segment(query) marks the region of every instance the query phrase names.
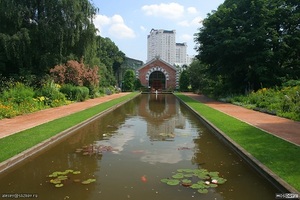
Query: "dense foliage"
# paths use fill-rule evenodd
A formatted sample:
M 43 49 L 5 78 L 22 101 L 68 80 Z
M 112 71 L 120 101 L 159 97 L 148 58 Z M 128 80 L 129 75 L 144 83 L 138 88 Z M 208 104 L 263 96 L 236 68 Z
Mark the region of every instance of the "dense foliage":
M 65 62 L 71 58 L 79 60 L 83 56 L 87 63 L 92 63 L 93 59 L 96 54 L 95 38 L 96 29 L 93 24 L 92 20 L 96 13 L 96 8 L 87 0 L 60 0 L 62 1 L 52 0 L 43 1 L 29 0 L 2 0 L 0 3 L 0 17 L 1 21 L 0 28 L 1 31 L 0 36 L 0 74 L 7 75 L 15 74 L 19 75 L 34 74 L 41 75 L 48 73 L 49 69 L 57 64 Z
M 187 70 L 183 70 L 180 75 L 179 80 L 179 85 L 180 91 L 186 91 L 190 90 L 188 88 L 190 84 L 188 72 Z
M 51 107 L 54 107 L 67 104 L 70 102 L 66 100 L 64 93 L 63 95 L 59 90 L 60 86 L 52 82 L 47 83 L 37 90 L 29 86 L 24 85 L 24 84 L 19 82 L 15 82 L 10 84 L 8 89 L 3 92 L 0 99 L 0 119 L 4 118 L 8 118 L 12 117 L 26 113 L 30 113 L 39 110 Z
M 57 65 L 62 65 L 66 63 L 70 60 L 75 60 L 79 61 L 84 58 L 85 65 L 92 67 L 97 66 L 100 68 L 99 73 L 103 78 L 100 83 L 104 86 L 115 85 L 116 81 L 115 76 L 125 58 L 125 54 L 119 50 L 117 46 L 108 38 L 103 38 L 97 35 L 97 31 L 93 23 L 93 19 L 97 13 L 98 9 L 93 6 L 89 0 L 56 0 L 42 1 L 30 0 L 26 1 L 20 0 L 2 0 L 0 3 L 0 17 L 1 21 L 0 28 L 0 75 L 6 77 L 15 77 L 34 75 L 37 77 L 42 77 L 46 74 L 48 74 L 50 69 Z
M 124 79 L 122 87 L 124 91 L 134 91 L 135 87 L 135 83 L 136 79 L 134 71 L 130 69 L 126 70 L 124 77 Z
M 66 104 L 69 100 L 76 101 L 82 101 L 91 97 L 96 97 L 102 94 L 111 94 L 118 91 L 116 87 L 117 81 L 116 77 L 125 58 L 125 54 L 119 50 L 115 43 L 108 38 L 103 38 L 98 35 L 93 20 L 98 11 L 89 0 L 50 0 L 46 1 L 38 0 L 0 0 L 0 113 L 0 118 L 7 117 L 11 117 L 41 109 Z
M 203 22 L 203 26 L 196 35 L 195 41 L 199 44 L 197 48 L 198 53 L 197 57 L 203 65 L 197 66 L 201 68 L 198 73 L 215 82 L 219 89 L 217 93 L 221 90 L 225 93 L 241 93 L 247 91 L 257 90 L 263 87 L 269 87 L 278 86 L 287 81 L 293 79 L 297 80 L 300 76 L 300 11 L 299 2 L 295 0 L 247 0 L 243 1 L 233 0 L 226 0 L 223 4 L 219 6 L 217 10 L 208 15 Z
M 245 96 L 244 95 L 240 96 L 235 96 L 229 99 L 231 103 L 232 103 L 256 110 L 279 116 L 284 117 L 298 121 L 300 121 L 300 86 L 293 86 L 295 87 L 290 87 L 276 88 L 272 89 L 263 88 L 255 92 L 251 92 L 251 93 Z

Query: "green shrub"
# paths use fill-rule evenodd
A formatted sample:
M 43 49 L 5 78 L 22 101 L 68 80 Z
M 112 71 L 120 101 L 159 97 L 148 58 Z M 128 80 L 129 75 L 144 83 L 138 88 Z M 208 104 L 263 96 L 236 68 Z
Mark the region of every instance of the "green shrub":
M 87 87 L 81 86 L 77 86 L 77 93 L 76 97 L 77 101 L 84 101 L 88 99 L 89 97 L 89 89 Z
M 270 88 L 272 89 L 263 88 L 255 92 L 253 92 L 245 96 L 236 96 L 231 98 L 231 102 L 235 104 L 241 105 L 245 107 L 250 108 L 262 111 L 268 113 L 275 114 L 279 116 L 288 118 L 293 120 L 300 121 L 300 86 L 292 86 L 294 87 L 287 86 L 289 87 L 277 88 Z M 288 84 L 295 84 L 295 82 L 289 82 Z
M 2 100 L 5 102 L 9 102 L 19 104 L 23 102 L 30 101 L 28 102 L 33 101 L 34 93 L 34 92 L 33 88 L 30 87 L 23 84 L 23 83 L 18 82 L 14 84 L 11 84 L 9 88 L 9 89 L 3 92 L 2 96 Z
M 61 90 L 59 90 L 61 86 L 57 84 L 56 84 L 52 81 L 47 81 L 42 87 L 36 91 L 35 96 L 36 100 L 39 102 L 45 103 L 43 104 L 46 106 L 55 107 L 68 104 L 68 103 L 64 94 L 59 91 Z
M 35 93 L 34 92 L 33 88 L 27 86 L 22 83 L 18 82 L 14 83 L 11 83 L 8 88 L 7 90 L 3 91 L 0 104 L 0 118 L 9 118 L 14 117 L 21 114 L 33 112 L 41 109 L 39 102 L 36 102 L 33 97 Z
M 100 87 L 99 89 L 99 93 L 105 95 L 109 95 L 120 92 L 117 90 L 119 89 L 112 86 L 108 86 L 110 87 Z
M 68 99 L 68 100 L 75 101 L 84 101 L 89 98 L 89 89 L 86 87 L 80 86 L 76 86 L 69 84 L 64 84 L 60 89 L 60 91 L 66 95 Z

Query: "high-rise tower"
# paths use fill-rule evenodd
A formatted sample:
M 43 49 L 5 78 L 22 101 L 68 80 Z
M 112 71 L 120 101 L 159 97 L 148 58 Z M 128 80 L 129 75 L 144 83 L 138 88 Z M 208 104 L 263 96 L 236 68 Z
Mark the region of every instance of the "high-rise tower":
M 149 34 L 147 40 L 147 62 L 148 62 L 154 58 L 157 57 L 173 65 L 176 61 L 176 31 L 174 30 L 152 29 Z

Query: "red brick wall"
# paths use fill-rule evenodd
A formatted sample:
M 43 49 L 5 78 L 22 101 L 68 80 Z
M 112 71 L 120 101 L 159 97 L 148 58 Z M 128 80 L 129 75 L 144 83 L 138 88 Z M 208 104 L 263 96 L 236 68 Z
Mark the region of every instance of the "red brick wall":
M 168 81 L 166 76 L 166 89 L 173 88 L 171 89 L 175 89 L 176 87 L 176 70 L 165 63 L 160 61 L 161 60 L 154 60 L 154 61 L 143 67 L 138 70 L 139 74 L 139 78 L 141 82 L 142 85 L 147 86 L 148 86 L 147 74 L 151 68 L 155 67 L 159 67 L 166 71 L 165 72 L 164 74 L 168 74 L 169 75 L 168 79 L 169 79 Z M 156 71 L 158 71 L 157 69 Z M 149 73 L 148 75 L 150 75 Z

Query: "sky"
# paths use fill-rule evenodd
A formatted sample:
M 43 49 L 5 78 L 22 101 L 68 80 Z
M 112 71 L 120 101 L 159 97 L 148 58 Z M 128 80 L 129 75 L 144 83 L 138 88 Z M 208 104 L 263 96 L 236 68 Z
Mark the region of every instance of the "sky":
M 224 2 L 224 0 L 182 0 L 178 1 L 156 0 L 149 0 L 145 1 L 141 0 L 91 0 L 92 4 L 99 9 L 99 10 L 93 22 L 98 30 L 98 35 L 109 38 L 118 46 L 119 50 L 123 52 L 128 57 L 146 62 L 147 58 L 147 37 L 152 29 L 176 30 L 176 42 L 181 43 L 186 42 L 188 46 L 187 53 L 191 56 L 196 55 L 194 37 L 193 35 L 198 32 L 198 29 L 202 26 L 200 21 L 207 17 L 207 14 L 212 12 L 213 10 L 217 10 L 218 6 Z

